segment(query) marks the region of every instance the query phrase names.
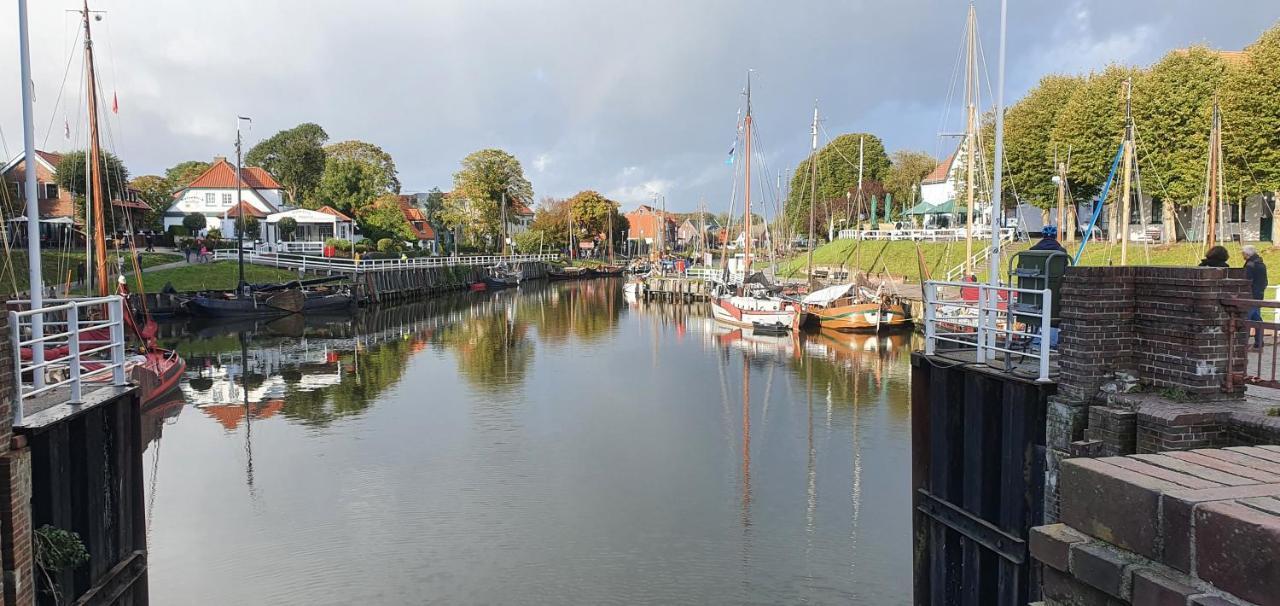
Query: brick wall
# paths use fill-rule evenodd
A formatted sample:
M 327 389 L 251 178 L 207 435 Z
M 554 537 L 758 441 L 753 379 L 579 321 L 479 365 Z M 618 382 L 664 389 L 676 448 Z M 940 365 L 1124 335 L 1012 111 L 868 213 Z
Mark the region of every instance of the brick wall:
M 1260 446 L 1064 461 L 1060 480 L 1062 523 L 1033 529 L 1029 542 L 1032 556 L 1042 568 L 1043 592 L 1046 605 L 1216 605 L 1250 603 L 1262 606 L 1280 606 L 1280 446 Z
M 32 490 L 30 456 L 23 438 L 13 436 L 12 417 L 12 386 L 15 385 L 7 322 L 0 322 L 0 561 L 3 567 L 2 587 L 0 591 L 6 606 L 26 606 L 35 603 L 34 568 L 30 503 Z

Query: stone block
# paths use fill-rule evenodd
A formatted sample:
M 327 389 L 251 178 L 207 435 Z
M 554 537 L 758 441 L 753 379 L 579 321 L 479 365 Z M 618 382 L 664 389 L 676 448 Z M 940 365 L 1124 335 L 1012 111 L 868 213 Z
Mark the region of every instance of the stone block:
M 1280 516 L 1260 511 L 1235 502 L 1217 502 L 1203 505 L 1195 509 L 1195 575 L 1229 593 L 1262 606 L 1280 606 Z
M 1064 524 L 1059 523 L 1032 528 L 1029 538 L 1029 546 L 1032 557 L 1045 565 L 1064 572 L 1070 570 L 1070 552 L 1072 545 L 1085 542 L 1088 538 Z
M 1069 574 L 1046 567 L 1042 569 L 1042 596 L 1047 603 L 1064 606 L 1126 606 L 1124 602 L 1106 594 L 1075 579 Z
M 1257 484 L 1247 486 L 1173 490 L 1166 492 L 1161 499 L 1160 533 L 1163 538 L 1163 552 L 1158 559 L 1165 564 L 1183 572 L 1192 572 L 1193 516 L 1196 509 L 1205 504 L 1222 501 L 1280 496 L 1280 485 L 1270 484 Z
M 1124 589 L 1126 585 L 1126 569 L 1127 563 L 1116 550 L 1106 547 L 1101 543 L 1089 541 L 1071 545 L 1070 570 L 1074 578 L 1118 599 L 1124 597 Z
M 1183 488 L 1176 484 L 1141 474 L 1094 459 L 1070 459 L 1062 462 L 1059 487 L 1060 495 L 1061 520 L 1080 532 L 1153 559 L 1159 558 L 1158 528 L 1151 521 L 1159 519 L 1160 496 L 1163 491 Z
M 1133 572 L 1131 595 L 1130 599 L 1132 606 L 1185 606 L 1190 597 L 1201 592 L 1149 569 L 1138 569 Z

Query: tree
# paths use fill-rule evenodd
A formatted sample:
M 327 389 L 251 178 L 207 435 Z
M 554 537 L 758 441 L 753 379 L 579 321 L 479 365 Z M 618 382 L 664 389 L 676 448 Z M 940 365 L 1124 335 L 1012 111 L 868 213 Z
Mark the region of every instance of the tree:
M 186 214 L 183 218 L 182 224 L 191 235 L 195 235 L 207 227 L 207 221 L 204 215 L 194 212 Z
M 513 156 L 499 149 L 484 149 L 472 153 L 462 160 L 462 168 L 454 174 L 454 191 L 446 201 L 441 213 L 442 222 L 450 226 L 463 228 L 472 242 L 477 244 L 483 237 L 492 242 L 498 241 L 502 229 L 501 222 L 502 210 L 500 206 L 504 192 L 509 206 L 512 199 L 531 200 L 533 195 L 532 186 L 524 176 L 520 162 Z M 512 220 L 512 213 L 506 212 L 508 221 Z
M 377 240 L 388 238 L 397 242 L 412 241 L 417 239 L 399 204 L 399 198 L 396 194 L 385 193 L 360 209 L 357 214 L 362 233 L 366 239 Z
M 318 186 L 315 191 L 314 199 L 317 204 L 328 204 L 345 213 L 358 214 L 360 210 L 381 195 L 389 192 L 390 184 L 386 179 L 386 175 L 378 166 L 363 160 L 348 158 L 329 158 L 325 163 L 323 174 Z
M 86 157 L 83 149 L 63 154 L 56 171 L 56 180 L 58 187 L 75 195 L 84 196 L 86 189 Z M 104 200 L 123 198 L 122 194 L 129 177 L 128 171 L 118 157 L 108 151 L 100 151 L 100 173 L 105 193 Z
M 398 173 L 394 161 L 390 155 L 379 147 L 373 144 L 356 140 L 349 140 L 329 145 L 324 148 L 326 160 L 335 159 L 357 160 L 377 166 L 382 173 L 388 190 L 393 193 L 399 193 L 401 189 L 401 184 L 398 178 Z
M 858 187 L 859 167 L 859 146 L 861 141 L 863 148 L 862 176 L 864 185 L 870 181 L 882 182 L 887 176 L 891 165 L 881 138 L 868 133 L 852 133 L 836 137 L 816 154 L 817 174 L 817 195 L 820 203 L 826 202 L 845 197 L 846 192 Z M 814 161 L 812 154 L 797 166 L 793 174 L 785 207 L 786 223 L 807 234 L 809 206 L 812 198 L 810 161 Z
M 191 182 L 210 167 L 210 163 L 196 160 L 188 160 L 175 165 L 166 170 L 164 178 L 170 193 L 172 193 L 184 187 Z
M 585 190 L 572 197 L 567 201 L 571 215 L 574 239 L 579 240 L 606 238 L 611 214 L 615 225 L 619 220 L 619 204 L 592 190 Z
M 286 216 L 277 222 L 277 228 L 281 241 L 287 241 L 291 240 L 293 235 L 297 229 L 297 223 L 295 219 Z
M 1071 166 L 1067 181 L 1076 203 L 1091 201 L 1100 193 L 1124 134 L 1125 116 L 1125 81 L 1137 75 L 1137 69 L 1112 64 L 1102 72 L 1090 75 L 1085 83 L 1078 87 L 1060 113 L 1052 136 L 1060 147 L 1065 146 L 1071 150 Z M 1117 204 L 1109 204 L 1107 222 L 1109 235 L 1113 239 L 1117 236 L 1118 214 Z
M 1252 185 L 1252 191 L 1280 191 L 1280 24 L 1264 32 L 1256 42 L 1246 48 L 1245 59 L 1242 63 L 1232 65 L 1227 74 L 1222 106 L 1224 159 L 1230 164 L 1228 170 L 1238 175 L 1245 175 L 1244 182 Z
M 1068 147 L 1058 142 L 1054 137 L 1056 124 L 1063 109 L 1084 82 L 1083 78 L 1061 75 L 1048 75 L 1041 79 L 1037 86 L 1006 111 L 1005 122 L 1004 191 L 1017 194 L 1021 201 L 1045 209 L 1056 208 L 1057 190 L 1052 177 L 1057 173 L 1054 164 L 1055 150 L 1060 161 L 1066 162 Z M 987 166 L 994 167 L 994 144 L 986 146 Z M 983 140 L 994 142 L 994 120 L 989 122 L 991 137 Z
M 421 205 L 420 209 L 423 213 L 427 220 L 434 228 L 438 223 L 439 215 L 444 206 L 445 196 L 443 192 L 437 187 L 433 187 L 425 197 L 425 201 Z
M 884 185 L 887 192 L 893 195 L 895 205 L 899 208 L 906 208 L 913 198 L 912 194 L 919 185 L 922 179 L 938 165 L 937 160 L 925 152 L 901 150 L 893 153 L 891 160 L 892 164 L 886 175 Z M 803 226 L 800 231 L 807 231 L 807 219 L 802 220 Z
M 544 197 L 536 209 L 534 219 L 527 233 L 538 232 L 542 246 L 556 250 L 565 248 L 568 244 L 568 225 L 570 204 L 568 200 Z M 526 244 L 520 244 L 521 250 L 527 250 L 528 236 L 525 236 Z M 522 234 L 517 236 L 518 243 Z
M 1172 51 L 1138 79 L 1133 90 L 1133 112 L 1139 136 L 1141 168 L 1152 171 L 1159 176 L 1160 192 L 1163 196 L 1163 217 L 1166 242 L 1176 238 L 1175 205 L 1186 205 L 1200 202 L 1205 175 L 1209 133 L 1211 129 L 1213 101 L 1225 78 L 1226 65 L 1218 55 L 1204 47 L 1194 47 L 1185 51 Z
M 260 222 L 257 217 L 250 215 L 247 214 L 241 219 L 244 238 L 253 240 L 259 238 L 261 230 Z
M 255 145 L 245 156 L 244 161 L 246 165 L 261 167 L 276 178 L 288 194 L 291 202 L 298 206 L 309 199 L 319 183 L 326 166 L 326 155 L 323 147 L 329 136 L 319 125 L 312 123 L 303 123 L 291 129 L 281 131 Z
M 147 228 L 159 228 L 164 213 L 172 202 L 172 191 L 164 178 L 157 175 L 144 175 L 135 178 L 129 183 L 129 187 L 138 192 L 139 198 L 150 206 L 151 210 L 146 213 L 144 219 Z

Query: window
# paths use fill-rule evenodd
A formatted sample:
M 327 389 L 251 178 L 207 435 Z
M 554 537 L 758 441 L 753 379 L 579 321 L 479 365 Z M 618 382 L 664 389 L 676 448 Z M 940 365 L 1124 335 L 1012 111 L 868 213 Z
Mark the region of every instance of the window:
M 232 195 L 229 193 L 223 193 L 222 196 L 222 205 L 225 207 L 232 207 Z
M 211 193 L 205 193 L 205 207 L 217 207 L 216 198 L 215 194 Z
M 1226 203 L 1229 209 L 1229 222 L 1234 223 L 1239 223 L 1243 221 L 1243 203 L 1231 204 L 1233 203 Z
M 1163 224 L 1163 202 L 1157 198 L 1151 198 L 1150 222 L 1153 224 Z
M 57 199 L 59 194 L 58 185 L 49 183 L 44 185 L 45 189 L 45 199 Z

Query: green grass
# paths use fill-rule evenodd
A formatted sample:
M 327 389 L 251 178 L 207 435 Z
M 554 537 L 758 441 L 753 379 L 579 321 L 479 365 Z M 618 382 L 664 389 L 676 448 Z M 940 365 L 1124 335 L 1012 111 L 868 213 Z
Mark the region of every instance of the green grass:
M 81 252 L 73 252 L 43 251 L 40 256 L 44 281 L 48 285 L 65 283 L 68 279 L 68 271 L 72 272 L 73 279 L 77 268 L 83 268 L 85 254 Z M 13 294 L 15 282 L 19 293 L 28 290 L 28 257 L 25 250 L 19 251 L 15 250 L 9 257 L 0 252 L 0 294 Z M 140 263 L 143 268 L 183 260 L 181 255 L 166 253 L 142 253 Z M 112 254 L 108 254 L 108 261 L 114 271 L 116 257 Z M 132 272 L 131 263 L 126 259 L 126 268 Z
M 229 261 L 217 261 L 206 263 L 194 263 L 180 267 L 159 270 L 143 273 L 143 282 L 147 292 L 158 292 L 168 283 L 181 292 L 204 290 L 228 290 L 236 288 L 238 277 L 237 263 Z M 245 268 L 245 279 L 251 283 L 264 283 L 279 282 L 297 278 L 297 271 L 247 264 Z
M 894 276 L 905 276 L 910 282 L 920 282 L 920 275 L 915 243 L 905 241 L 871 241 L 839 240 L 820 247 L 814 251 L 814 266 L 858 268 L 870 273 L 885 271 Z M 1202 257 L 1201 244 L 1183 242 L 1169 245 L 1155 245 L 1131 244 L 1128 251 L 1128 265 L 1179 266 L 1196 266 Z M 947 271 L 962 263 L 965 257 L 965 242 L 947 243 L 920 243 L 919 246 L 934 279 L 941 279 Z M 1120 249 L 1118 245 L 1091 241 L 1080 260 L 1080 265 L 1095 266 L 1120 265 Z M 806 255 L 802 253 L 779 264 L 779 274 L 784 277 L 803 277 L 806 265 Z M 1270 242 L 1255 243 L 1269 268 L 1280 268 L 1280 247 L 1273 247 Z M 1239 244 L 1230 243 L 1225 245 L 1230 253 L 1229 263 L 1233 267 L 1241 267 L 1243 262 Z M 1025 250 L 1032 243 L 1020 241 L 1005 251 Z M 1078 242 L 1064 245 L 1072 255 L 1079 246 Z M 974 241 L 975 253 L 986 244 Z M 1001 263 L 1001 268 L 1007 268 L 1007 256 Z

